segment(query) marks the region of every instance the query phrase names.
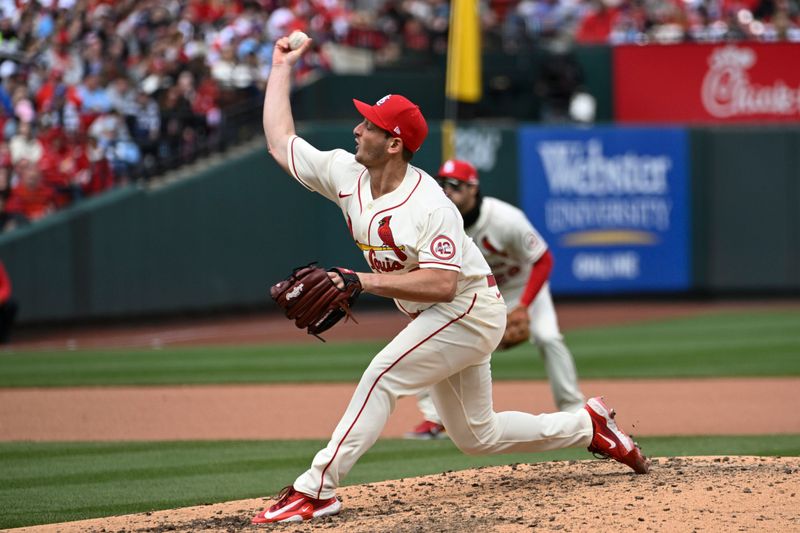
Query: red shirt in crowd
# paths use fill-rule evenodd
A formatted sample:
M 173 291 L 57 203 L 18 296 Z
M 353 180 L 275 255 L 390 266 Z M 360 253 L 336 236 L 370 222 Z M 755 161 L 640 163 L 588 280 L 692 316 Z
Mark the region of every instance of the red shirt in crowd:
M 53 189 L 40 180 L 38 183 L 31 188 L 22 179 L 12 190 L 6 206 L 7 213 L 21 214 L 31 221 L 39 219 L 52 211 L 55 204 L 55 194 Z
M 611 31 L 614 26 L 619 15 L 619 10 L 616 8 L 604 8 L 588 13 L 580 22 L 576 35 L 576 42 L 584 44 L 604 44 L 608 42 Z
M 85 152 L 85 147 L 80 144 L 66 144 L 66 139 L 54 140 L 49 143 L 44 144 L 45 148 L 42 158 L 38 163 L 45 183 L 53 187 L 67 187 L 73 184 L 81 184 L 81 173 L 89 168 L 90 164 Z

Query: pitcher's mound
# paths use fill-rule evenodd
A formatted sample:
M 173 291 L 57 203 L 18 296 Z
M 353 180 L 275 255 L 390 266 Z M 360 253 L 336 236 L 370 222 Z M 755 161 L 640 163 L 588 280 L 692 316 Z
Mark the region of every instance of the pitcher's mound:
M 28 528 L 17 531 L 107 532 L 226 531 L 302 531 L 385 532 L 461 532 L 554 530 L 571 531 L 800 531 L 800 458 L 723 457 L 654 458 L 650 475 L 636 475 L 618 463 L 599 460 L 521 464 L 456 472 L 342 488 L 338 493 L 344 505 L 340 515 L 301 524 L 249 526 L 250 518 L 273 500 L 257 499 Z

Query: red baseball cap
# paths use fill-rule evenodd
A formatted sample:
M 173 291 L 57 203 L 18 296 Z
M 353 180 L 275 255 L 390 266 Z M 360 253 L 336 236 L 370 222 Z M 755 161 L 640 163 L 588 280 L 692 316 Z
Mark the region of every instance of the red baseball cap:
M 477 169 L 472 164 L 463 160 L 451 159 L 444 162 L 440 168 L 437 175 L 438 177 L 451 178 L 470 184 L 479 184 Z
M 428 134 L 428 126 L 418 106 L 403 96 L 390 94 L 383 97 L 373 106 L 357 100 L 353 99 L 355 106 L 361 115 L 382 129 L 403 140 L 404 146 L 412 152 L 417 152 Z

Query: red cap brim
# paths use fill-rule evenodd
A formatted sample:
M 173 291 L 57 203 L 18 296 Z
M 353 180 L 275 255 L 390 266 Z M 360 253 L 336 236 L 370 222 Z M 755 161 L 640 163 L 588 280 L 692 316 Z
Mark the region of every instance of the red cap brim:
M 389 128 L 376 112 L 373 106 L 353 98 L 353 102 L 356 108 L 361 115 L 380 128 L 389 132 Z

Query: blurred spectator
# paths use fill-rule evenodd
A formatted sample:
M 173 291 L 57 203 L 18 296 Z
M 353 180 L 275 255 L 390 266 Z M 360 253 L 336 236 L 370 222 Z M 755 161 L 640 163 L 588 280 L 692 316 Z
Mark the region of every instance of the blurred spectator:
M 0 167 L 4 167 L 10 169 L 12 165 L 11 155 L 9 145 L 4 141 L 0 141 Z
M 423 53 L 429 51 L 431 48 L 430 36 L 423 24 L 420 20 L 411 18 L 407 21 L 404 27 L 403 36 L 403 41 L 407 50 L 412 53 Z
M 78 47 L 70 48 L 70 37 L 67 29 L 63 29 L 56 34 L 53 42 L 53 46 L 45 50 L 42 56 L 42 60 L 47 71 L 52 72 L 56 72 L 63 75 L 63 80 L 67 85 L 74 86 L 78 84 L 83 79 L 84 71 L 84 66 L 78 51 Z M 66 18 L 66 13 L 62 15 Z
M 145 92 L 139 89 L 136 94 L 135 99 L 126 117 L 133 138 L 141 150 L 144 173 L 149 176 L 156 172 L 158 168 L 158 148 L 161 125 L 161 115 L 157 102 Z
M 646 26 L 652 22 L 647 16 L 645 9 L 641 4 L 630 2 L 622 5 L 619 10 L 611 28 L 611 31 L 608 37 L 608 41 L 613 44 L 643 44 L 646 39 Z M 653 31 L 659 31 L 655 27 Z
M 571 30 L 577 15 L 575 3 L 561 0 L 523 0 L 517 5 L 516 12 L 522 20 L 527 37 L 532 40 L 560 38 L 567 32 Z
M 112 166 L 109 160 L 107 147 L 103 146 L 100 142 L 97 137 L 90 136 L 86 139 L 85 150 L 85 156 L 88 163 L 88 180 L 83 186 L 83 192 L 87 195 L 93 195 L 108 189 L 114 185 L 115 178 Z
M 117 180 L 126 181 L 132 177 L 134 169 L 138 164 L 141 158 L 141 153 L 137 145 L 133 142 L 126 122 L 121 113 L 116 109 L 112 109 L 107 113 L 101 114 L 93 121 L 88 131 L 90 137 L 97 141 L 98 148 L 105 156 L 111 166 L 112 172 Z
M 34 101 L 38 110 L 42 113 L 48 113 L 58 110 L 64 103 L 64 97 L 66 94 L 67 86 L 63 81 L 63 76 L 61 71 L 57 70 L 52 70 L 36 92 Z
M 767 16 L 772 28 L 765 31 L 765 38 L 768 40 L 776 40 L 780 41 L 789 40 L 797 42 L 800 41 L 800 6 L 795 2 L 788 0 L 775 0 L 774 5 L 765 9 L 763 13 Z
M 10 340 L 10 334 L 18 309 L 18 305 L 16 301 L 12 296 L 12 287 L 10 278 L 2 261 L 0 261 L 0 344 L 7 344 Z
M 231 88 L 235 86 L 235 72 L 237 64 L 234 48 L 230 45 L 222 47 L 219 59 L 214 62 L 212 69 L 212 75 L 217 82 L 223 87 L 227 88 Z
M 36 115 L 33 104 L 28 95 L 28 91 L 24 85 L 19 85 L 14 90 L 12 94 L 12 103 L 15 117 L 22 122 L 30 123 L 34 121 L 36 117 Z
M 364 12 L 355 12 L 349 20 L 349 25 L 348 30 L 343 42 L 349 46 L 361 48 L 376 51 L 384 47 L 387 43 L 387 38 L 385 34 L 376 27 L 376 22 L 370 13 Z M 426 42 L 420 43 L 415 41 L 415 35 L 419 34 L 421 30 L 421 26 L 417 23 L 411 31 L 405 26 L 400 40 L 409 50 L 416 51 L 424 50 L 428 47 Z M 405 42 L 408 37 L 412 39 L 411 43 Z M 426 39 L 423 34 L 421 39 Z
M 119 76 L 113 81 L 108 89 L 107 94 L 109 100 L 112 108 L 124 115 L 130 115 L 134 113 L 135 106 L 136 92 L 132 86 L 130 80 L 124 76 Z
M 107 88 L 102 85 L 100 75 L 96 73 L 91 73 L 84 78 L 83 84 L 78 85 L 76 95 L 78 107 L 81 113 L 88 116 L 94 116 L 109 111 L 113 105 Z
M 618 0 L 591 0 L 591 7 L 579 23 L 575 37 L 576 42 L 583 44 L 603 44 L 609 42 L 609 38 L 611 34 L 612 28 L 619 24 L 620 12 Z
M 206 143 L 210 149 L 217 149 L 223 144 L 220 135 L 220 128 L 222 124 L 222 111 L 219 106 L 220 98 L 220 90 L 217 84 L 209 77 L 205 77 L 197 89 L 193 91 L 191 103 L 192 111 L 197 117 L 196 121 Z M 255 100 L 261 100 L 261 92 L 251 85 L 245 93 Z
M 11 160 L 11 164 L 16 164 L 21 161 L 25 160 L 33 164 L 37 164 L 42 157 L 44 149 L 41 142 L 35 136 L 32 124 L 29 122 L 21 122 L 16 133 L 11 139 L 9 145 Z
M 82 198 L 82 185 L 88 181 L 87 170 L 88 164 L 81 161 L 81 154 L 68 144 L 65 134 L 58 128 L 52 130 L 48 138 L 43 156 L 39 163 L 44 183 L 52 188 L 55 192 L 55 202 L 57 207 L 62 207 Z
M 0 48 L 0 52 L 6 55 L 14 55 L 18 50 L 20 45 L 17 30 L 13 25 L 12 14 L 14 10 L 9 6 L 3 8 L 3 17 L 0 21 Z
M 56 200 L 54 190 L 43 182 L 40 170 L 37 165 L 27 160 L 21 160 L 16 166 L 19 181 L 12 189 L 6 206 L 6 210 L 16 224 L 25 224 L 39 219 L 53 211 L 56 206 Z
M 103 46 L 103 42 L 99 35 L 94 31 L 89 31 L 85 36 L 81 54 L 86 70 L 85 79 L 95 76 L 99 76 L 105 74 L 104 69 L 105 60 Z M 107 6 L 98 6 L 98 10 L 101 7 L 109 7 Z
M 196 133 L 194 129 L 195 124 L 195 118 L 189 102 L 182 93 L 179 87 L 171 87 L 165 92 L 161 105 L 162 115 L 161 119 L 160 156 L 167 161 L 168 167 L 173 167 L 182 162 L 188 161 L 195 147 Z

